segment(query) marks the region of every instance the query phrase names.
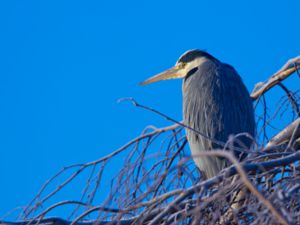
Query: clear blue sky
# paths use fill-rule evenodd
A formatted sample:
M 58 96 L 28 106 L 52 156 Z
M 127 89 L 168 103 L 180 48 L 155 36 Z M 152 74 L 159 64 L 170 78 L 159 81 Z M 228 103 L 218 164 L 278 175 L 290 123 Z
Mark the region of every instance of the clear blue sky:
M 11 0 L 0 3 L 0 140 L 1 157 L 0 170 L 0 215 L 18 206 L 24 205 L 33 197 L 45 180 L 64 166 L 96 159 L 107 154 L 137 135 L 147 125 L 163 126 L 169 123 L 150 113 L 137 109 L 126 103 L 116 104 L 119 98 L 131 96 L 142 103 L 155 108 L 179 120 L 181 119 L 181 84 L 179 80 L 154 84 L 146 87 L 137 86 L 138 82 L 174 64 L 181 53 L 192 48 L 204 49 L 220 59 L 233 65 L 239 71 L 249 90 L 253 89 L 254 84 L 265 79 L 279 68 L 286 60 L 299 54 L 299 15 L 300 1 L 295 1 L 173 1 L 144 0 L 126 1 L 21 1 Z M 299 86 L 299 81 L 287 83 L 294 89 Z M 275 101 L 278 96 L 275 89 L 271 94 Z

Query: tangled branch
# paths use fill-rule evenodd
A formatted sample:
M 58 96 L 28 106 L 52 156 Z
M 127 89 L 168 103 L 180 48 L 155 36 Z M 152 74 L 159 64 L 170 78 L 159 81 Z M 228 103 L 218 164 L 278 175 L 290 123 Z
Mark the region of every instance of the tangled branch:
M 300 222 L 300 150 L 300 121 L 298 117 L 288 125 L 282 128 L 270 139 L 266 133 L 266 129 L 272 128 L 271 121 L 290 106 L 290 112 L 297 112 L 299 102 L 298 89 L 293 92 L 281 86 L 285 91 L 286 96 L 282 98 L 272 117 L 268 115 L 267 102 L 262 100 L 264 109 L 261 116 L 257 111 L 258 118 L 262 120 L 264 133 L 256 139 L 257 143 L 253 149 L 241 149 L 248 152 L 248 156 L 243 162 L 239 162 L 231 151 L 224 151 L 229 146 L 233 146 L 236 137 L 230 138 L 227 143 L 212 140 L 225 148 L 202 153 L 192 157 L 214 156 L 223 157 L 230 161 L 232 165 L 213 178 L 204 181 L 191 159 L 184 129 L 190 129 L 205 137 L 198 131 L 156 110 L 138 103 L 133 99 L 122 99 L 128 100 L 137 107 L 151 112 L 175 124 L 162 128 L 157 128 L 153 126 L 146 127 L 140 135 L 108 155 L 91 162 L 73 165 L 63 168 L 56 174 L 46 181 L 32 201 L 20 212 L 18 219 L 14 222 L 0 221 L 0 225 L 24 225 L 39 224 L 66 225 L 119 224 L 123 225 L 146 224 L 221 224 L 225 223 L 236 224 L 295 224 Z M 300 56 L 289 61 L 264 84 L 258 84 L 251 97 L 259 103 L 262 96 L 299 69 Z M 75 199 L 58 199 L 57 196 L 63 196 L 72 185 L 83 185 L 82 189 Z M 243 190 L 249 190 L 245 192 L 242 199 L 232 197 Z M 230 218 L 221 218 L 229 211 L 233 213 Z M 57 217 L 51 217 L 61 209 L 63 213 Z M 232 207 L 236 201 L 240 201 L 238 209 Z M 266 137 L 268 141 L 266 145 L 259 144 Z M 105 176 L 110 176 L 111 182 L 107 184 Z M 111 170 L 117 166 L 119 170 Z

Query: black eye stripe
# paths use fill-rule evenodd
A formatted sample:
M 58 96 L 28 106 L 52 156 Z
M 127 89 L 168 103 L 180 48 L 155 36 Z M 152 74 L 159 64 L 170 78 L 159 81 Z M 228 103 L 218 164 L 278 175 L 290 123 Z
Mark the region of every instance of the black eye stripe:
M 185 81 L 198 70 L 198 67 L 194 67 L 196 68 L 191 69 L 187 74 L 184 79 Z
M 190 51 L 189 51 L 184 54 L 179 58 L 178 62 L 187 63 L 192 61 L 196 59 L 197 58 L 201 57 L 205 57 L 212 60 L 216 60 L 215 58 L 206 52 L 205 51 L 197 50 L 192 50 Z

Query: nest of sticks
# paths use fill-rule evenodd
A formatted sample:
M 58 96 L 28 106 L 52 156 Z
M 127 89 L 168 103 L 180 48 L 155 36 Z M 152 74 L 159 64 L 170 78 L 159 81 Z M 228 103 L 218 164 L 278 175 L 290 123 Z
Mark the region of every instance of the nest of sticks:
M 299 76 L 300 56 L 290 60 L 266 82 L 257 84 L 251 95 L 257 108 L 260 104 L 261 110 L 257 114 L 258 120 L 258 135 L 253 149 L 247 149 L 248 155 L 245 160 L 239 162 L 230 151 L 226 151 L 222 149 L 202 153 L 198 156 L 217 156 L 226 158 L 233 165 L 220 172 L 219 176 L 204 180 L 191 158 L 184 130 L 188 128 L 183 124 L 156 110 L 140 104 L 133 99 L 125 99 L 137 107 L 159 115 L 174 124 L 160 129 L 153 126 L 146 127 L 141 134 L 110 154 L 92 162 L 67 166 L 45 182 L 41 189 L 28 205 L 21 208 L 15 221 L 9 222 L 4 220 L 0 221 L 1 225 L 49 224 L 58 225 L 81 224 L 108 224 L 121 225 L 146 224 L 150 225 L 165 224 L 300 224 L 300 129 L 299 90 L 290 90 L 280 82 L 292 75 Z M 284 95 L 276 107 L 272 116 L 268 115 L 268 103 L 264 95 L 275 86 L 279 86 L 283 91 Z M 271 125 L 273 118 L 284 117 L 289 123 L 272 137 L 268 137 L 267 132 Z M 83 189 L 78 193 L 74 199 L 64 199 L 65 193 L 70 191 L 79 182 Z M 111 173 L 111 167 L 118 168 L 117 172 Z M 234 141 L 235 137 L 228 139 L 228 145 Z M 110 183 L 105 182 L 110 177 Z

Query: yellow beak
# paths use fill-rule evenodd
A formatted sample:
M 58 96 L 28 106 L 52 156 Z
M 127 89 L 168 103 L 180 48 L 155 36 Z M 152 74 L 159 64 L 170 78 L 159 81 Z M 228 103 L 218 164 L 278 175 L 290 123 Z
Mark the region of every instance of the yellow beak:
M 177 65 L 171 68 L 148 79 L 140 83 L 140 85 L 145 85 L 159 81 L 164 80 L 172 79 L 181 78 L 185 76 L 183 69 Z

